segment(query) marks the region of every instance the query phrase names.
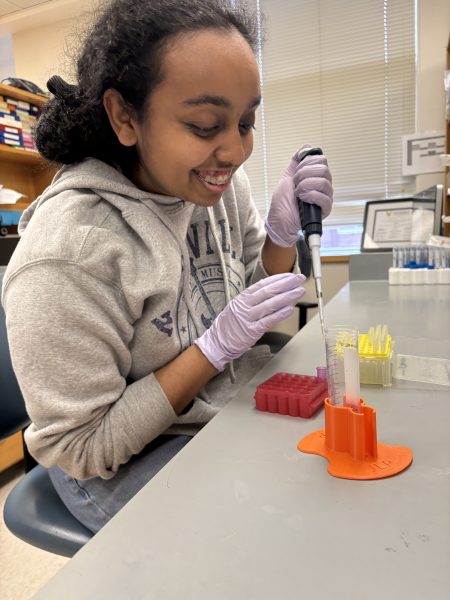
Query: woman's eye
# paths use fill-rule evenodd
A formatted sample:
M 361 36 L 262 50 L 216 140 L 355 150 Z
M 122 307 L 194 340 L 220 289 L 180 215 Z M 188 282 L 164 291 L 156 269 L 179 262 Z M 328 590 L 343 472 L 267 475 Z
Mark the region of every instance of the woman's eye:
M 208 137 L 212 137 L 221 131 L 222 128 L 220 124 L 209 127 L 205 127 L 194 123 L 187 123 L 187 127 L 197 136 L 206 138 Z M 239 129 L 242 135 L 246 135 L 256 128 L 253 121 L 247 122 L 239 122 Z
M 211 127 L 203 127 L 199 125 L 193 123 L 189 123 L 188 126 L 195 134 L 201 137 L 210 137 L 216 134 L 220 130 L 220 126 L 216 125 Z
M 251 130 L 256 130 L 255 124 L 251 122 L 245 123 L 246 122 L 241 122 L 239 125 L 239 127 L 242 133 L 245 135 L 251 132 Z

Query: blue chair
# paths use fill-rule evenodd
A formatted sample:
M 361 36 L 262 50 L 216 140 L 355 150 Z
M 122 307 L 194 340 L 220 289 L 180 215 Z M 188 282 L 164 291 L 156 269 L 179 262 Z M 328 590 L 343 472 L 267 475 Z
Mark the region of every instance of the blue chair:
M 68 557 L 72 557 L 93 535 L 91 531 L 84 527 L 67 509 L 58 496 L 49 477 L 47 469 L 38 464 L 20 479 L 9 494 L 4 507 L 4 521 L 8 528 L 15 536 L 32 545 L 52 553 Z
M 86 528 L 70 513 L 57 495 L 46 469 L 36 463 L 29 454 L 24 443 L 25 474 L 14 487 L 7 497 L 4 509 L 4 521 L 10 531 L 25 542 L 47 551 L 71 558 L 94 534 Z M 9 353 L 3 307 L 0 306 L 0 440 L 26 428 L 31 422 L 26 412 L 24 401 L 13 370 Z M 0 266 L 0 290 L 2 285 L 3 273 Z

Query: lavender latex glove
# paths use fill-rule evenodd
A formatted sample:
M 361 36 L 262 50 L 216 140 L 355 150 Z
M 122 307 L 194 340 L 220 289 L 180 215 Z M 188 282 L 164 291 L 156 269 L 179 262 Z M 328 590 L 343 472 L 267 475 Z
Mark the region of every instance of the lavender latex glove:
M 224 309 L 213 322 L 210 328 L 194 342 L 209 361 L 218 371 L 222 371 L 229 362 L 239 357 L 257 342 L 262 335 L 272 326 L 290 315 L 293 311 L 293 307 L 306 291 L 300 286 L 306 278 L 301 274 L 283 273 L 264 278 L 238 294 Z
M 301 152 L 311 147 L 306 145 L 295 153 L 274 192 L 268 214 L 265 223 L 265 228 L 271 240 L 277 245 L 283 247 L 290 247 L 295 245 L 298 239 L 301 226 L 297 199 L 320 206 L 323 219 L 331 213 L 333 191 L 331 174 L 325 156 L 319 155 L 305 156 L 299 163 L 296 157 Z

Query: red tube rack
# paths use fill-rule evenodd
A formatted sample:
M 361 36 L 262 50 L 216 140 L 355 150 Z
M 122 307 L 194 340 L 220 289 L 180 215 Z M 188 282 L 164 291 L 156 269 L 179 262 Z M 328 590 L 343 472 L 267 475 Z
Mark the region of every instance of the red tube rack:
M 296 417 L 307 418 L 311 417 L 324 403 L 324 401 L 328 394 L 327 381 L 319 377 L 286 373 L 277 373 L 257 387 L 254 397 L 257 409 L 263 411 Z

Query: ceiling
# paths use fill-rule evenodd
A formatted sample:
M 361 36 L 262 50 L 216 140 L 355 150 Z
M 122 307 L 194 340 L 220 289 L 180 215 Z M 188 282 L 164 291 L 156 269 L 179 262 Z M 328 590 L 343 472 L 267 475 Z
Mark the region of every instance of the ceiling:
M 0 0 L 0 36 L 5 35 L 12 34 L 29 29 L 36 28 L 67 19 L 79 17 L 86 11 L 91 11 L 101 0 Z
M 54 0 L 0 0 L 0 17 L 4 17 L 25 9 L 37 6 L 43 4 L 49 4 Z

